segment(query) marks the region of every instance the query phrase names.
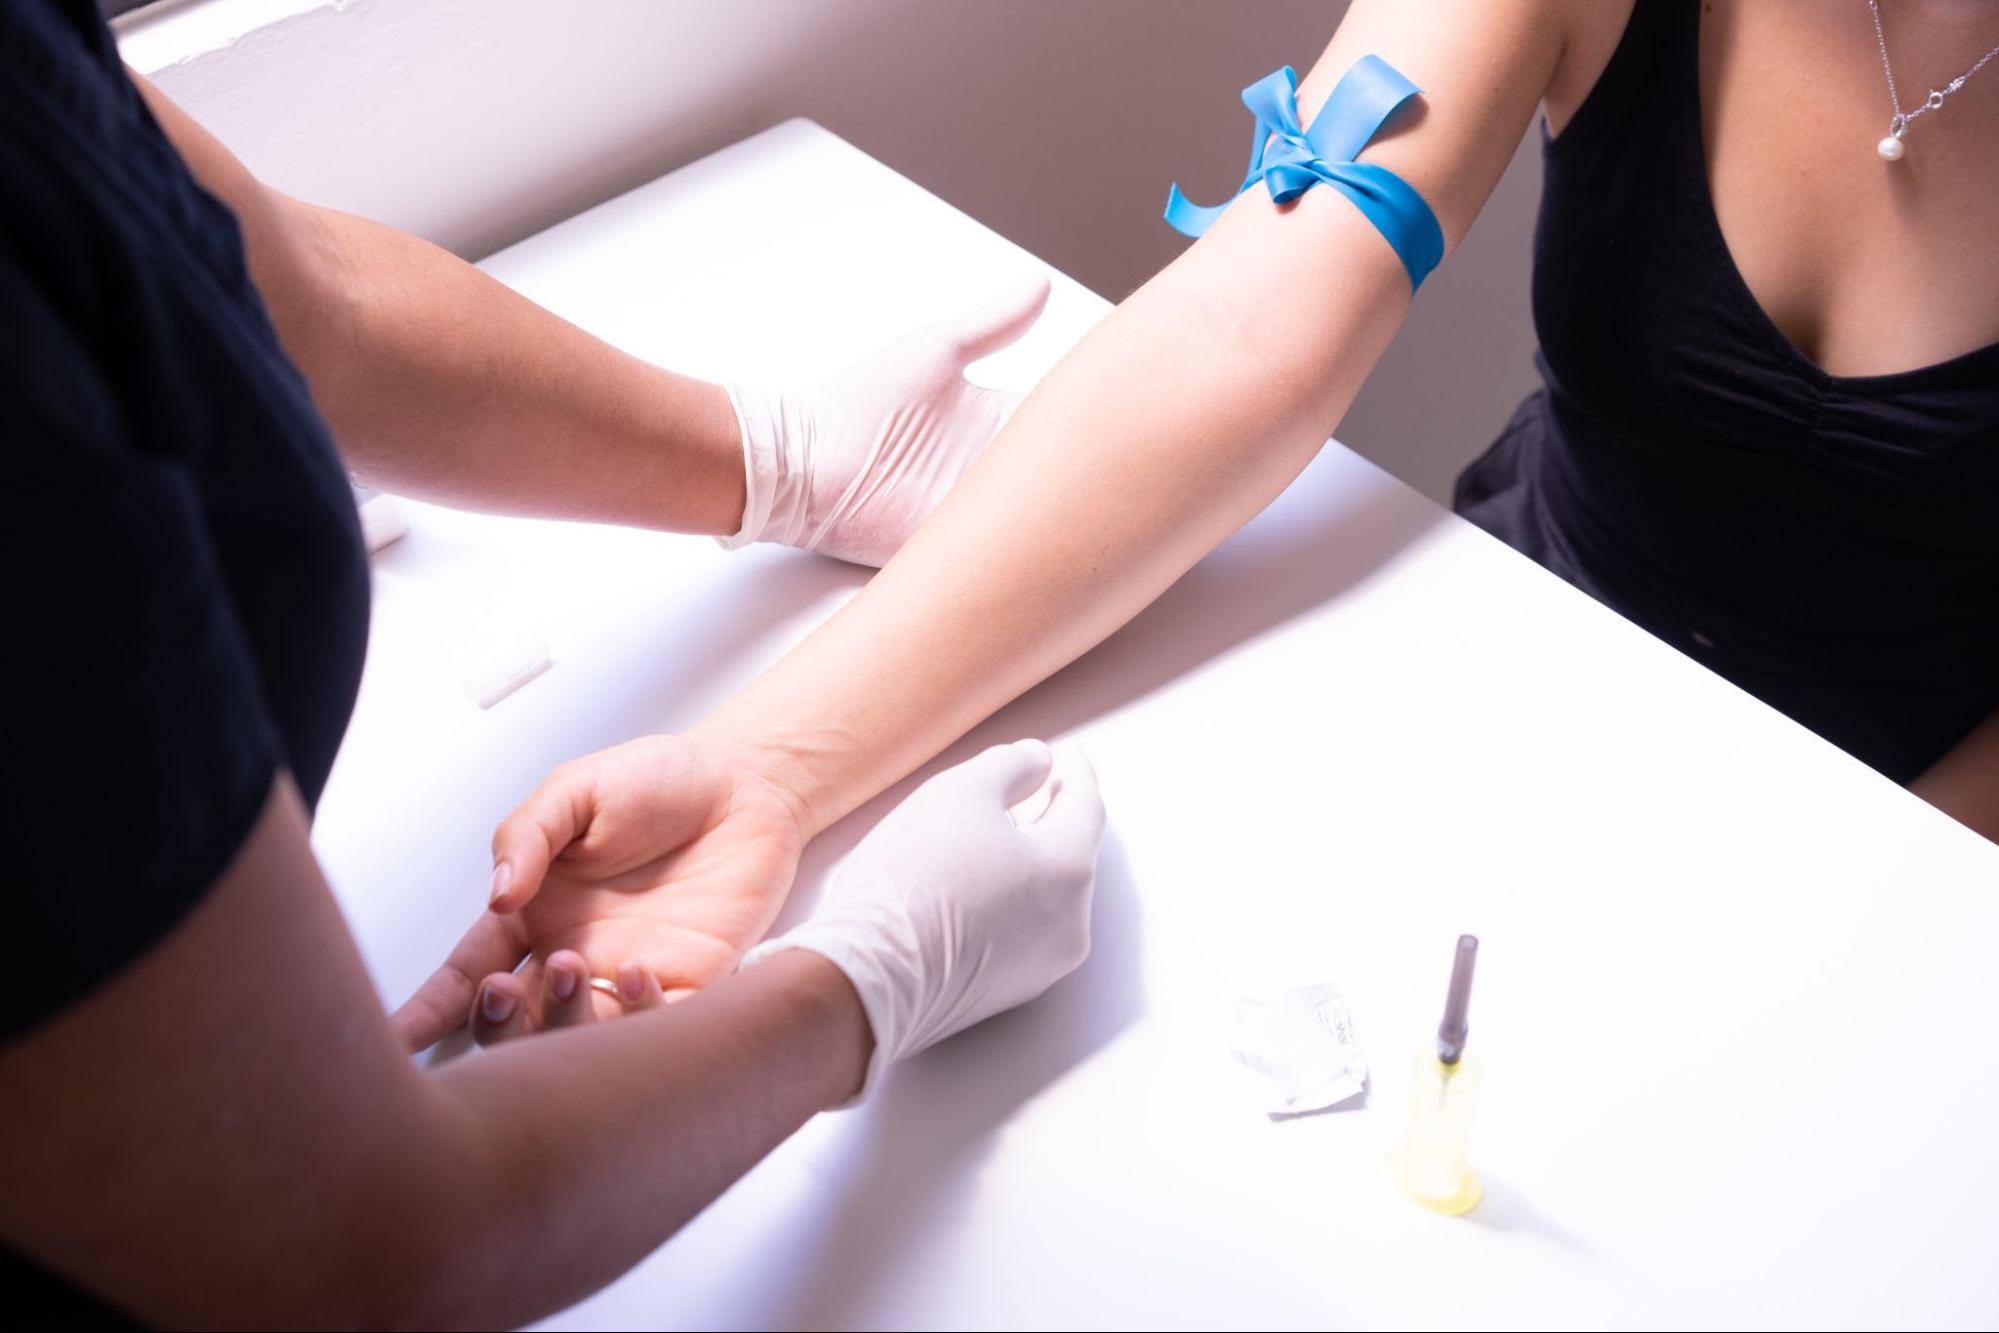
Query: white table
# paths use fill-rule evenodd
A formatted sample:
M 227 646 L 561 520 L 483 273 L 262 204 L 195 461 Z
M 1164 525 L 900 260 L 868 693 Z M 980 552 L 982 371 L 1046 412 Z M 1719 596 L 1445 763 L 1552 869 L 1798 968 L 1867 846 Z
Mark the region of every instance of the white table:
M 1986 1049 L 1999 851 L 1334 444 L 1278 503 L 1114 639 L 985 726 L 958 751 L 1023 734 L 1080 736 L 1095 759 L 1112 813 L 1091 962 L 1044 998 L 910 1063 L 867 1109 L 818 1119 L 634 1272 L 550 1327 L 1990 1324 L 1999 1318 L 1999 1215 L 1982 1189 L 1999 1181 L 1999 1070 Z M 480 904 L 491 827 L 554 762 L 639 733 L 686 725 L 829 614 L 860 581 L 856 570 L 779 550 L 726 555 L 708 541 L 411 508 L 411 535 L 376 559 L 376 616 L 361 701 L 314 836 L 386 999 L 405 996 Z M 696 373 L 817 377 L 915 320 L 954 311 L 1034 259 L 816 126 L 794 120 L 553 228 L 485 264 L 498 278 L 627 349 Z M 1471 1043 L 1487 1062 L 1476 1155 L 1489 1197 L 1468 1219 L 1445 1220 L 1400 1199 L 1382 1164 L 1399 1134 L 1410 1059 L 1434 1030 L 1454 935 L 1483 937 Z M 1226 1002 L 1242 992 L 1325 978 L 1343 982 L 1376 1072 L 1364 1108 L 1275 1123 L 1250 1108 L 1224 1046 Z M 457 693 L 464 637 L 496 622 L 551 636 L 557 666 L 488 713 Z M 1028 386 L 1107 306 L 1057 273 L 1049 314 L 1029 339 L 979 368 L 989 382 Z M 883 804 L 879 801 L 814 847 L 795 907 Z

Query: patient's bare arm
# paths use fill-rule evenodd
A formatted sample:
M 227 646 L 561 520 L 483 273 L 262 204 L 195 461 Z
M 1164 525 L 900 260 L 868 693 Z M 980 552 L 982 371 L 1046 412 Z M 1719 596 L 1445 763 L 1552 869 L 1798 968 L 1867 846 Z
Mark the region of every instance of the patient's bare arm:
M 1281 209 L 1257 190 L 1242 196 L 1206 236 L 1114 312 L 1049 375 L 929 522 L 846 608 L 697 729 L 755 751 L 759 768 L 795 791 L 817 829 L 932 756 L 994 710 L 1112 633 L 1290 483 L 1333 429 L 1405 316 L 1410 284 L 1395 254 L 1347 199 L 1322 188 Z M 1307 119 L 1358 56 L 1377 53 L 1426 90 L 1420 115 L 1375 142 L 1362 157 L 1396 171 L 1430 203 L 1454 246 L 1498 179 L 1563 59 L 1572 6 L 1548 0 L 1473 5 L 1357 2 L 1298 95 Z

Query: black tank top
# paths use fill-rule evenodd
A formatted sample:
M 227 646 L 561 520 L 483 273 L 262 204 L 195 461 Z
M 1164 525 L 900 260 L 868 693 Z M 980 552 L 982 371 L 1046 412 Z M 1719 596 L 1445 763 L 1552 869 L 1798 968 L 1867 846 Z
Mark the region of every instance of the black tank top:
M 1533 298 L 1543 387 L 1524 403 L 1498 442 L 1459 479 L 1458 512 L 1628 617 L 1898 781 L 1912 779 L 1999 706 L 1999 343 L 1929 367 L 1884 376 L 1830 377 L 1808 360 L 1760 309 L 1727 251 L 1709 194 L 1700 121 L 1698 0 L 1640 0 L 1603 76 L 1560 137 L 1544 142 L 1545 182 L 1535 242 Z

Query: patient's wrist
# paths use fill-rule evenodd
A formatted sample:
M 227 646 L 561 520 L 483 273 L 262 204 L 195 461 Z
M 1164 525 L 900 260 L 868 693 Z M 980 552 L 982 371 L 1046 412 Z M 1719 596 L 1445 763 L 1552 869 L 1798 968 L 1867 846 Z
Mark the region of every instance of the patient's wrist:
M 859 802 L 843 801 L 827 774 L 836 751 L 829 737 L 788 736 L 773 729 L 750 725 L 736 715 L 731 700 L 691 729 L 688 734 L 725 749 L 738 767 L 757 775 L 790 805 L 808 839 L 824 829 Z

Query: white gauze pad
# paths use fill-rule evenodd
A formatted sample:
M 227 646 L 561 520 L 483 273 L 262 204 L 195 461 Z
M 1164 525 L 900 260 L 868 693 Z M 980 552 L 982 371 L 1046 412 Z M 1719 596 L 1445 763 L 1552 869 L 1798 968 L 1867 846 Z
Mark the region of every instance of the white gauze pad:
M 461 687 L 468 698 L 483 709 L 489 709 L 546 671 L 553 665 L 548 640 L 525 636 L 517 639 L 502 641 L 482 651 L 478 659 L 461 681 Z
M 1241 1064 L 1263 1076 L 1261 1105 L 1272 1116 L 1300 1114 L 1336 1105 L 1365 1091 L 1368 1067 L 1354 1035 L 1352 1021 L 1338 986 L 1329 983 L 1285 990 L 1237 1000 L 1232 1010 L 1231 1047 Z

